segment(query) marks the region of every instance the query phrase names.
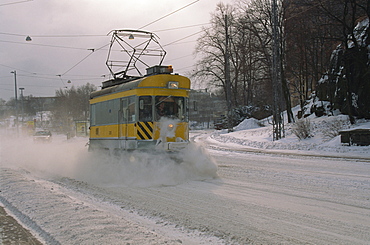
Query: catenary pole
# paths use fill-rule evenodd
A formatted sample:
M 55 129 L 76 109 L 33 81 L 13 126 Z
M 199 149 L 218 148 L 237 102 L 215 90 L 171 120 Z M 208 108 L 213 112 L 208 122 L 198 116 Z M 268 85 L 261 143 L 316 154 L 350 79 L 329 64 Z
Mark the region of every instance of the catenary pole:
M 225 80 L 226 92 L 227 112 L 227 120 L 228 132 L 232 132 L 233 131 L 232 127 L 231 98 L 231 90 L 230 71 L 230 67 L 229 48 L 229 33 L 228 20 L 228 16 L 226 15 L 224 16 L 225 20 Z
M 273 45 L 272 50 L 272 76 L 273 98 L 273 141 L 278 140 L 284 137 L 284 125 L 282 113 L 282 93 L 281 70 L 281 63 L 280 65 L 281 60 L 280 39 L 280 34 L 278 26 L 279 25 L 278 16 L 278 11 L 277 0 L 271 0 L 272 8 L 272 36 L 273 40 L 272 45 Z
M 15 119 L 16 127 L 16 131 L 17 137 L 19 133 L 19 129 L 18 114 L 18 99 L 17 92 L 18 94 L 17 84 L 16 71 L 14 71 L 10 72 L 14 74 L 15 91 Z

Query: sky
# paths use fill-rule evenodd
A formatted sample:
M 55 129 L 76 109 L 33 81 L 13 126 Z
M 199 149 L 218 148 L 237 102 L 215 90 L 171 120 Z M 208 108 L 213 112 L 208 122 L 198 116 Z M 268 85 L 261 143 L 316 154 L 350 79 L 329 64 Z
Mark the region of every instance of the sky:
M 30 95 L 40 97 L 55 96 L 55 90 L 81 86 L 88 83 L 100 86 L 103 81 L 108 79 L 110 73 L 105 63 L 108 55 L 108 45 L 111 39 L 109 34 L 112 30 L 125 29 L 138 29 L 154 33 L 159 37 L 159 41 L 167 53 L 163 65 L 173 65 L 174 72 L 184 75 L 191 73 L 196 60 L 194 49 L 202 28 L 207 26 L 210 21 L 210 14 L 215 11 L 217 3 L 233 3 L 233 0 L 115 0 L 0 0 L 0 98 L 6 100 L 15 97 L 15 78 L 17 82 L 17 97 L 21 96 L 19 88 L 24 88 L 23 92 L 24 96 Z M 32 41 L 26 41 L 27 36 L 31 37 Z

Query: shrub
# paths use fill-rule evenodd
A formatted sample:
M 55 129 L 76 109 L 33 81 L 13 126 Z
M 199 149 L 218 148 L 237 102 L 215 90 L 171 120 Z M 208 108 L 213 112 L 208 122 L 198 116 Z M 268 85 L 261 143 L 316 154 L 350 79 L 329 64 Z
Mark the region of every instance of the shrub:
M 350 124 L 349 120 L 341 119 L 335 119 L 332 121 L 327 123 L 327 127 L 324 128 L 326 129 L 322 131 L 324 140 L 328 141 L 335 137 L 339 135 L 339 131 L 349 128 L 349 124 Z
M 296 123 L 294 123 L 292 127 L 292 131 L 300 140 L 313 137 L 312 132 L 311 122 L 310 119 L 306 118 L 298 120 Z

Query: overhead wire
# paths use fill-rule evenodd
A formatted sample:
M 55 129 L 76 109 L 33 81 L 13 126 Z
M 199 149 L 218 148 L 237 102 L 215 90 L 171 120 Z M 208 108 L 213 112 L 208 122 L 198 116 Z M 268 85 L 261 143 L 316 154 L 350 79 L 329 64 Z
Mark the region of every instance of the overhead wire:
M 289 20 L 302 14 L 323 4 L 324 3 L 330 1 L 328 0 L 324 0 L 322 1 L 317 3 L 307 7 L 307 8 L 300 12 L 294 14 L 289 17 L 290 18 L 284 19 L 286 20 L 284 21 Z
M 196 35 L 204 31 L 202 29 L 201 31 L 194 33 L 185 37 L 179 39 L 167 44 L 163 45 L 163 47 L 168 46 L 183 40 Z
M 186 8 L 200 1 L 201 0 L 196 0 L 176 10 L 149 23 L 145 25 L 138 29 L 141 29 L 159 21 Z M 58 48 L 64 48 L 71 49 L 86 50 L 83 48 L 71 47 L 54 45 L 40 44 L 29 43 L 25 43 L 10 41 L 0 40 L 0 42 L 3 42 L 19 44 L 25 44 L 39 46 L 51 47 Z M 102 35 L 32 35 L 32 37 L 83 37 L 100 36 L 104 36 Z M 155 31 L 158 32 L 165 31 L 174 30 L 193 27 L 203 25 L 205 24 L 196 24 L 198 25 L 193 25 L 168 29 Z M 82 62 L 92 54 L 94 52 L 92 52 L 85 57 L 75 65 L 71 68 L 62 74 L 63 75 L 65 74 Z M 185 39 L 194 35 L 198 34 L 199 32 L 196 33 L 188 36 L 170 43 L 165 46 L 167 46 L 175 43 Z M 23 36 L 25 35 L 17 34 L 0 32 L 0 34 L 7 35 L 19 36 Z M 100 50 L 101 48 L 97 49 L 95 50 Z M 108 46 L 107 44 L 103 47 Z
M 66 86 L 62 78 L 60 77 L 63 75 L 55 75 L 58 76 L 63 84 L 64 87 L 66 87 Z
M 3 64 L 0 64 L 0 66 L 1 66 L 15 70 L 27 73 L 29 73 L 29 75 L 20 73 L 17 73 L 17 76 L 35 78 L 39 79 L 56 80 L 60 80 L 54 77 L 57 75 L 53 74 L 45 74 L 27 71 L 28 70 L 24 70 L 17 67 L 8 66 Z M 70 75 L 67 77 L 89 77 L 87 78 L 73 78 L 73 80 L 81 80 L 96 79 L 100 79 L 101 77 L 101 75 Z M 8 75 L 10 76 L 4 76 L 0 77 L 0 78 L 11 77 L 13 76 Z
M 177 68 L 177 70 L 181 71 L 182 70 L 188 69 L 196 66 L 194 65 L 190 65 L 192 66 L 189 66 Z
M 106 35 L 104 34 L 76 34 L 74 35 L 70 34 L 66 34 L 48 35 L 37 35 L 33 34 L 28 36 L 32 36 L 33 39 L 34 37 L 41 38 L 72 38 L 79 37 L 77 38 L 84 37 L 106 37 Z M 18 36 L 19 36 L 23 37 L 28 35 L 23 34 L 15 33 L 1 32 L 0 31 L 0 35 Z
M 47 87 L 54 88 L 58 88 L 61 86 L 57 85 L 40 85 L 28 84 L 25 86 L 30 87 L 43 87 L 41 88 Z
M 13 91 L 13 89 L 7 89 L 3 88 L 0 90 Z
M 28 43 L 0 40 L 0 42 L 28 45 L 47 47 L 60 48 L 80 50 L 86 50 L 85 48 L 73 47 L 55 45 Z M 97 49 L 90 49 L 92 52 L 87 55 L 82 59 L 70 68 L 63 73 L 59 75 L 57 75 L 62 82 L 64 87 L 65 84 L 62 77 L 85 60 L 94 53 L 94 51 L 100 50 L 109 45 L 109 43 Z M 196 0 L 180 8 L 145 25 L 139 28 L 140 29 L 144 28 L 157 22 L 182 10 L 200 1 L 201 0 Z M 68 38 L 75 37 L 84 37 L 103 36 L 107 35 L 96 35 L 88 34 L 86 35 L 32 35 L 32 37 L 51 38 L 57 38 L 64 37 Z M 167 29 L 161 30 L 157 30 L 156 32 L 168 31 L 181 29 L 199 26 L 208 24 L 210 23 L 200 24 L 186 26 Z M 164 46 L 168 46 L 179 42 L 180 41 L 190 37 L 196 35 L 201 32 L 199 32 L 192 34 L 180 39 L 167 44 Z M 0 34 L 4 35 L 21 36 L 26 36 L 21 34 L 11 33 L 0 32 Z M 27 71 L 23 71 L 25 72 L 36 75 L 37 73 Z M 17 3 L 26 2 L 31 0 L 16 2 Z M 14 69 L 16 68 L 8 67 Z M 6 67 L 8 66 L 2 65 Z
M 47 47 L 60 48 L 69 49 L 82 50 L 86 50 L 86 48 L 73 47 L 63 46 L 55 45 L 43 44 L 31 43 L 27 42 L 27 43 L 11 41 L 0 40 L 0 42 L 6 43 L 10 43 L 26 45 L 39 46 Z
M 10 2 L 11 3 L 0 4 L 0 6 L 5 6 L 10 5 L 23 3 L 32 1 L 34 0 L 24 0 L 24 1 Z
M 77 63 L 74 65 L 69 69 L 62 74 L 60 75 L 64 75 L 80 64 L 82 62 L 85 60 L 96 51 L 98 51 L 107 46 L 111 44 L 109 43 L 108 43 L 97 49 L 88 49 L 93 52 L 90 53 Z
M 163 19 L 169 16 L 182 10 L 183 9 L 184 9 L 196 3 L 197 2 L 201 1 L 200 0 L 196 0 L 196 1 L 191 2 L 193 3 L 187 4 L 187 5 L 180 8 L 164 16 L 159 18 L 159 19 L 153 21 L 139 28 L 140 29 L 142 29 L 146 27 Z
M 173 59 L 169 60 L 165 60 L 168 62 L 181 59 L 184 58 L 192 56 L 192 53 L 191 55 L 187 55 Z
M 49 75 L 42 74 L 44 75 L 38 74 L 26 75 L 21 73 L 17 73 L 17 76 L 22 77 L 26 77 L 33 78 L 42 79 L 53 80 L 57 80 L 57 78 L 55 78 L 55 75 L 47 74 Z
M 47 35 L 37 35 L 33 34 L 28 36 L 42 38 L 71 38 L 90 37 L 105 37 L 108 35 L 104 34 L 81 34 L 71 35 L 67 34 Z M 151 31 L 154 33 L 177 30 L 207 25 L 212 24 L 209 22 L 207 23 L 197 24 L 193 25 L 183 26 L 166 29 L 158 30 Z M 24 37 L 28 35 L 26 34 L 12 33 L 4 32 L 0 32 L 0 35 L 4 35 L 15 36 Z M 41 45 L 43 44 L 38 44 Z
M 212 23 L 201 23 L 203 24 L 198 24 L 186 26 L 178 27 L 171 28 L 167 29 L 159 30 L 152 31 L 155 33 L 166 31 L 169 31 L 182 29 L 194 27 L 207 25 Z
M 11 69 L 20 71 L 32 74 L 37 74 L 29 71 L 28 71 L 20 69 L 10 66 L 4 65 L 5 64 L 0 64 L 0 66 L 6 67 Z
M 1 35 L 5 35 L 16 36 L 26 36 L 21 34 L 10 33 L 0 32 Z
M 63 80 L 62 81 L 61 76 L 63 76 L 66 74 L 81 63 L 94 53 L 96 51 L 98 51 L 109 45 L 110 43 L 104 45 L 96 49 L 89 49 L 73 47 L 62 46 L 54 45 L 39 44 L 29 43 L 14 42 L 10 41 L 6 41 L 0 40 L 0 42 L 4 42 L 21 44 L 25 44 L 37 46 L 41 46 L 59 48 L 65 48 L 79 50 L 89 50 L 93 51 L 91 52 L 78 62 L 70 68 L 63 73 L 58 75 L 63 84 L 64 87 L 65 85 L 65 84 Z M 16 68 L 0 64 L 2 66 L 14 69 Z M 33 74 L 37 74 L 35 73 L 23 70 L 22 71 Z M 21 70 L 19 69 L 17 69 L 17 70 Z M 16 33 L 15 35 L 17 35 Z

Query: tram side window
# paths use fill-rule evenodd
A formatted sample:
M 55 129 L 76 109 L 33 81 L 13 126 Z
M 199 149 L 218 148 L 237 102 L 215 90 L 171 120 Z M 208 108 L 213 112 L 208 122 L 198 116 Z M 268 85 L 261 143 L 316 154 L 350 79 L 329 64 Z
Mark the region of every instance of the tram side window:
M 186 98 L 182 97 L 175 97 L 176 104 L 177 110 L 177 117 L 182 121 L 188 121 L 188 100 Z
M 92 104 L 90 108 L 91 108 L 90 117 L 90 122 L 91 126 L 95 126 L 96 124 L 96 104 Z
M 96 125 L 98 125 L 105 124 L 104 117 L 104 102 L 100 102 L 95 104 L 95 121 Z
M 184 121 L 189 121 L 189 108 L 188 103 L 189 105 L 189 100 L 188 98 L 184 98 L 184 112 L 183 110 L 184 116 L 183 114 Z
M 114 108 L 114 101 L 112 100 L 106 102 L 106 106 L 105 110 L 106 116 L 105 121 L 106 119 L 105 123 L 107 124 L 110 124 L 115 122 L 115 116 L 116 114 Z
M 129 97 L 128 104 L 128 121 L 131 122 L 135 122 L 136 118 L 134 117 L 136 116 L 135 109 L 135 97 Z
M 128 100 L 129 99 L 126 98 L 122 99 L 121 104 L 122 102 L 122 122 L 125 123 L 127 122 L 128 118 Z
M 101 102 L 91 105 L 91 125 L 107 125 L 116 123 L 118 119 L 118 106 L 119 108 L 118 100 L 111 100 L 109 101 L 105 101 Z
M 142 121 L 146 122 L 148 121 L 152 121 L 152 97 L 150 96 L 142 96 L 140 97 L 139 98 L 139 120 Z
M 111 115 L 111 123 L 117 123 L 118 119 L 119 111 L 119 99 L 116 99 L 112 100 Z

